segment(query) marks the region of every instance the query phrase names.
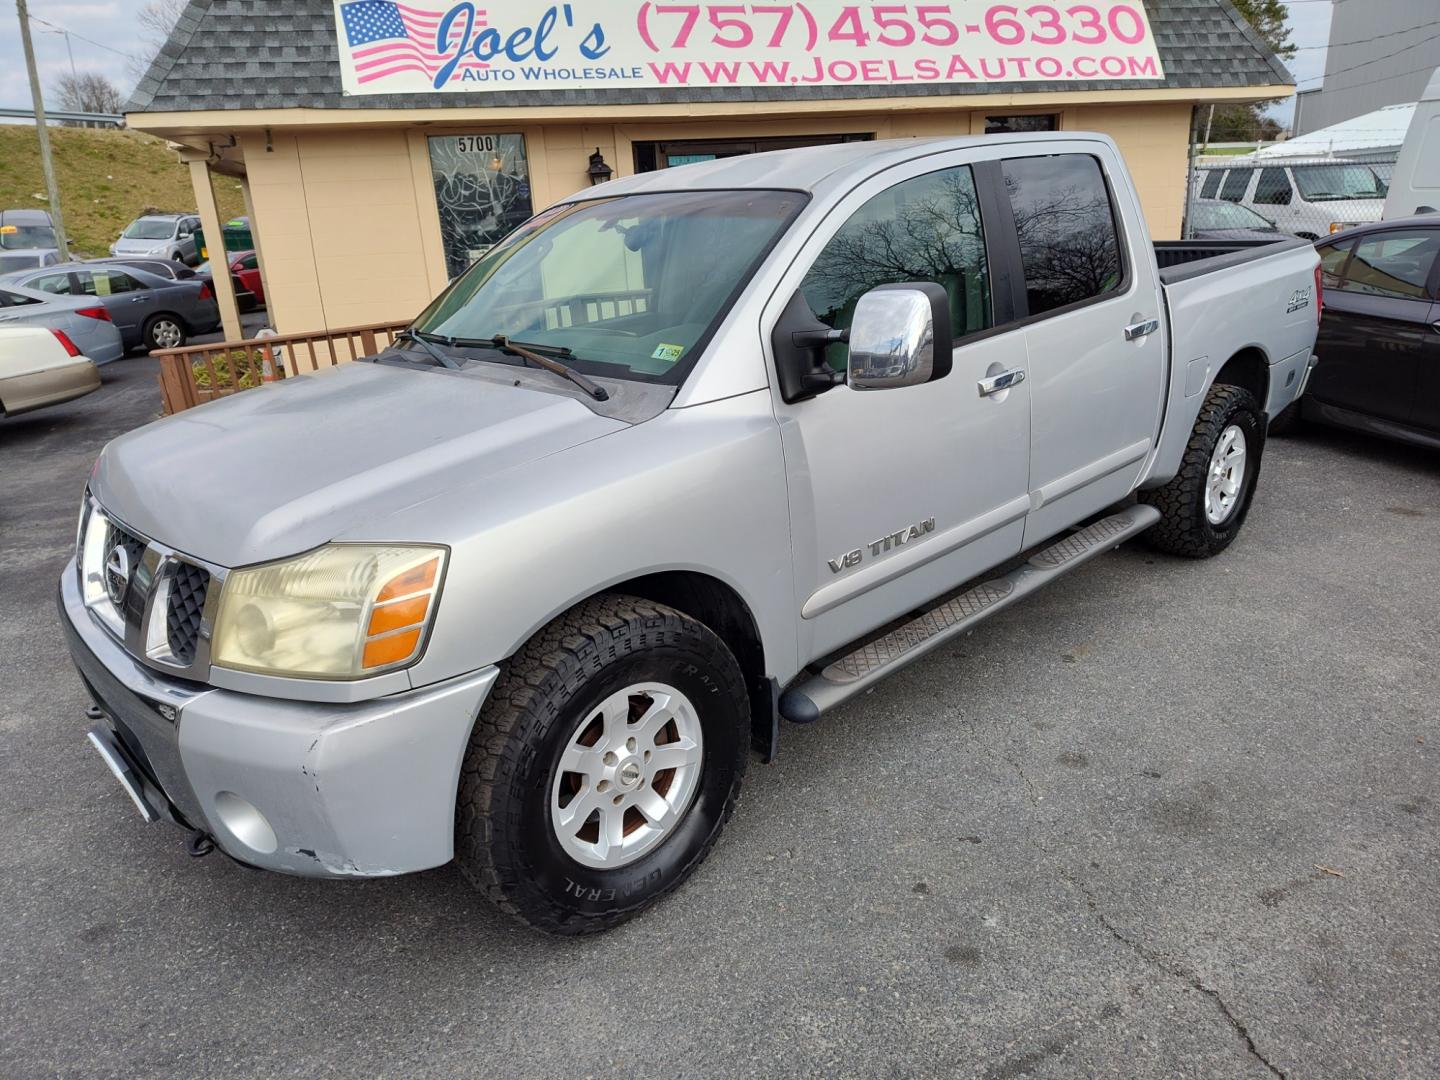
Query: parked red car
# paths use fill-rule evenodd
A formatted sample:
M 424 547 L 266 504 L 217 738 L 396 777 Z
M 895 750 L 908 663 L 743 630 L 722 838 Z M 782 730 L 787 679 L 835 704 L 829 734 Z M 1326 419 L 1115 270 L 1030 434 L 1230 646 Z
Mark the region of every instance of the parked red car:
M 258 306 L 266 306 L 263 284 L 258 265 L 257 253 L 253 250 L 229 253 L 231 273 L 240 279 L 246 289 L 254 294 Z

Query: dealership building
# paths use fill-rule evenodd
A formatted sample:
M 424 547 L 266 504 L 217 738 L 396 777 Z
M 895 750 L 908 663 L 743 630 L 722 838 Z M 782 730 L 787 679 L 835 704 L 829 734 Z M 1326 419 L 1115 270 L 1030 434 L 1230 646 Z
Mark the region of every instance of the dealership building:
M 1116 139 L 1134 176 L 1155 238 L 1178 238 L 1185 200 L 1190 131 L 1196 106 L 1274 99 L 1294 93 L 1293 79 L 1226 0 L 1144 0 L 1094 0 L 1090 5 L 993 5 L 983 0 L 868 6 L 832 0 L 757 5 L 651 4 L 636 0 L 507 0 L 487 6 L 438 0 L 192 0 L 126 109 L 129 126 L 174 141 L 189 164 L 207 236 L 219 235 L 212 184 L 241 183 L 260 257 L 272 322 L 284 334 L 410 319 L 469 261 L 529 215 L 602 179 L 737 154 L 846 141 L 1056 130 L 1100 131 Z M 239 336 L 232 314 L 226 336 Z

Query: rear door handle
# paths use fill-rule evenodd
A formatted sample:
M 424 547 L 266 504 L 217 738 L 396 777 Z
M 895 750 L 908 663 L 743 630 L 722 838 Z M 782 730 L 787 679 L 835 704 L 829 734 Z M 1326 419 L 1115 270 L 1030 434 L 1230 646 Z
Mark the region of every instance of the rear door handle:
M 980 379 L 978 383 L 978 388 L 980 396 L 990 396 L 1025 381 L 1025 373 L 1023 369 L 1009 369 L 992 376 Z
M 131 298 L 129 302 L 134 303 L 143 303 L 147 302 L 148 298 L 143 296 Z
M 1158 331 L 1160 323 L 1158 319 L 1148 319 L 1126 326 L 1124 330 L 1125 341 L 1131 341 L 1136 340 Z

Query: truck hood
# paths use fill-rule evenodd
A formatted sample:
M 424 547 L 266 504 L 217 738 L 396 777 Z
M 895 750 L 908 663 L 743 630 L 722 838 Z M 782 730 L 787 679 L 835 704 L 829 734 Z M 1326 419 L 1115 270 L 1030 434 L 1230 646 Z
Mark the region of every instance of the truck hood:
M 207 562 L 233 567 L 290 556 L 336 538 L 385 540 L 386 536 L 368 533 L 390 514 L 470 482 L 492 476 L 630 426 L 599 415 L 568 394 L 515 386 L 502 379 L 368 363 L 352 363 L 242 393 L 177 415 L 115 439 L 103 450 L 92 477 L 91 492 L 112 515 L 148 537 Z

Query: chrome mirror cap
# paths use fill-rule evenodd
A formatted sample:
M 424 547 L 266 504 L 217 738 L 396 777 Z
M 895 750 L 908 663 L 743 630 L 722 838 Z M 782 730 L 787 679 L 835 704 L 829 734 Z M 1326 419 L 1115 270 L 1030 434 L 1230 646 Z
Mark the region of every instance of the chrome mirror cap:
M 865 293 L 857 302 L 849 333 L 848 385 L 859 391 L 919 385 L 947 375 L 951 366 L 951 335 L 948 299 L 942 287 L 933 283 L 923 282 L 879 286 Z

